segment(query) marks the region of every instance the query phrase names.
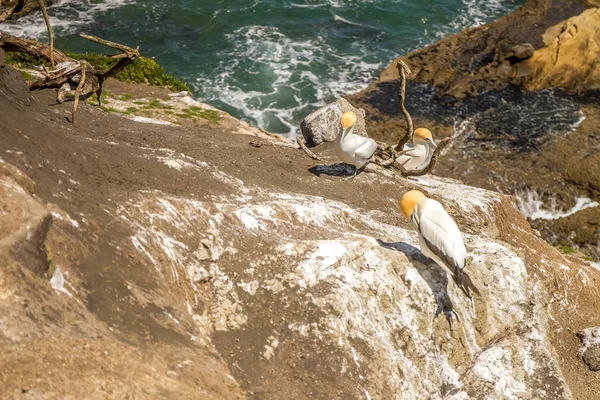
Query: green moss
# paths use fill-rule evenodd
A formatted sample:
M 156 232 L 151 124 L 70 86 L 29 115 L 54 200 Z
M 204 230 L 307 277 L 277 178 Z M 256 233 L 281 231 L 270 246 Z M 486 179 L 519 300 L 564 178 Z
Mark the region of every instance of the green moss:
M 186 113 L 178 113 L 180 114 L 176 114 L 176 116 L 186 119 L 190 119 L 194 117 L 190 114 Z
M 24 80 L 29 82 L 37 80 L 34 76 L 25 71 L 21 70 L 18 72 L 20 72 Z
M 573 247 L 559 245 L 558 248 L 565 254 L 571 254 L 575 253 L 575 249 L 571 248 Z
M 592 262 L 593 261 L 594 261 L 593 257 L 592 257 L 588 255 L 584 254 L 582 257 L 584 260 Z
M 203 108 L 199 107 L 190 107 L 184 111 L 196 117 L 208 120 L 215 123 L 219 123 L 219 115 L 218 111 L 212 110 L 204 110 Z
M 138 108 L 136 107 L 128 107 L 125 111 L 128 113 L 134 113 L 138 111 Z
M 119 97 L 119 100 L 123 101 L 127 101 L 131 99 L 132 97 L 132 95 L 128 94 L 124 94 Z
M 42 59 L 29 55 L 21 53 L 13 52 L 6 52 L 6 60 L 8 64 L 14 66 L 18 68 L 24 68 L 33 69 L 34 67 L 41 66 L 51 67 L 50 62 L 44 59 Z
M 145 83 L 156 86 L 165 87 L 175 91 L 191 91 L 185 83 L 166 73 L 162 67 L 153 60 L 145 57 L 139 57 L 116 75 L 116 79 L 124 82 Z M 100 70 L 107 69 L 119 62 L 109 56 L 93 53 L 76 53 L 63 51 L 64 54 L 76 60 L 86 60 L 95 68 Z M 50 63 L 45 59 L 35 57 L 21 53 L 7 52 L 7 62 L 11 65 L 21 68 L 31 68 L 42 65 L 50 68 Z

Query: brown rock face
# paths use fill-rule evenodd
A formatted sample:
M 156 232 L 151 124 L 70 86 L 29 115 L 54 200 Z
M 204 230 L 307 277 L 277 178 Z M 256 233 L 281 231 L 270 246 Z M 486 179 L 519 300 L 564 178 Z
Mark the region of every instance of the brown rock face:
M 600 113 L 595 92 L 600 81 L 598 62 L 598 8 L 586 8 L 584 2 L 566 1 L 528 1 L 522 8 L 488 25 L 468 30 L 411 53 L 403 58 L 415 72 L 408 86 L 406 104 L 417 126 L 425 126 L 431 129 L 436 138 L 454 136 L 452 146 L 435 169 L 437 174 L 462 180 L 466 183 L 522 197 L 535 197 L 544 209 L 562 214 L 575 206 L 577 199 L 589 198 L 593 202 L 600 202 L 599 164 Z M 405 125 L 397 107 L 398 77 L 394 63 L 381 73 L 381 79 L 361 93 L 347 97 L 353 104 L 366 110 L 368 127 L 371 137 L 387 143 L 396 142 Z M 578 248 L 596 260 L 600 260 L 600 234 L 597 223 L 600 207 L 593 207 L 574 214 L 554 219 L 531 219 L 531 223 L 554 245 Z M 536 91 L 557 86 L 562 90 Z
M 579 15 L 586 7 L 578 1 L 530 0 L 514 12 L 489 24 L 467 30 L 445 38 L 436 43 L 399 58 L 405 61 L 413 71 L 410 78 L 416 82 L 432 84 L 441 94 L 461 98 L 505 87 L 510 84 L 520 84 L 530 79 L 536 79 L 540 71 L 518 66 L 522 59 L 529 57 L 532 49 L 543 49 L 538 57 L 540 64 L 548 59 L 551 52 L 548 42 L 556 37 L 556 30 L 553 26 L 568 18 Z M 595 45 L 591 42 L 584 58 L 576 54 L 576 48 L 590 38 L 597 28 L 594 18 L 586 18 L 580 22 L 585 24 L 587 32 L 580 36 L 581 42 L 577 39 L 564 54 L 566 63 L 571 53 L 578 59 L 586 63 L 580 67 L 584 70 L 572 73 L 573 77 L 565 81 L 570 89 L 574 79 L 582 85 L 588 81 L 587 71 L 595 65 L 592 57 L 595 52 Z M 382 82 L 398 79 L 395 61 L 379 75 Z M 535 88 L 547 87 L 556 85 L 544 86 L 540 83 Z
M 580 14 L 547 29 L 543 36 L 544 46 L 536 50 L 531 58 L 516 67 L 516 75 L 521 76 L 526 76 L 524 83 L 529 90 L 538 90 L 550 87 L 559 87 L 573 92 L 582 93 L 600 89 L 600 8 L 590 8 Z

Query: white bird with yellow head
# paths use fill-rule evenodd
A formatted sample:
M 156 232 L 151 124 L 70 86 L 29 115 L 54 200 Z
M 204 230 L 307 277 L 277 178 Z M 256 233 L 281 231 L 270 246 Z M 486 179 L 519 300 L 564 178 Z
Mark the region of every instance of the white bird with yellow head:
M 412 144 L 404 144 L 403 151 L 404 154 L 397 157 L 396 162 L 408 171 L 415 171 L 426 167 L 430 160 L 434 150 L 437 146 L 433 140 L 431 131 L 426 128 L 419 128 L 414 131 L 412 142 Z
M 478 294 L 479 292 L 470 279 L 463 271 L 466 265 L 467 253 L 460 230 L 455 222 L 438 201 L 428 198 L 421 192 L 417 190 L 411 190 L 403 195 L 400 202 L 400 210 L 405 217 L 411 220 L 418 230 L 420 249 L 423 254 L 445 270 L 452 276 L 459 287 L 470 297 L 471 290 Z
M 355 166 L 355 171 L 354 176 L 356 176 L 358 170 L 363 168 L 366 164 L 372 160 L 374 154 L 377 149 L 377 143 L 373 139 L 352 133 L 356 124 L 357 118 L 356 114 L 352 112 L 346 112 L 342 114 L 340 121 L 340 130 L 333 144 L 333 151 L 343 162 Z

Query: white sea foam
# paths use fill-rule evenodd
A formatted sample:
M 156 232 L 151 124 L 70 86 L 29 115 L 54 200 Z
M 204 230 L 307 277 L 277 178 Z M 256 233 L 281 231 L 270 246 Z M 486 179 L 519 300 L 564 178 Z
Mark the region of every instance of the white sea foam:
M 484 24 L 490 20 L 490 16 L 496 15 L 497 16 L 504 14 L 507 7 L 507 3 L 515 3 L 515 0 L 462 0 L 462 6 L 457 6 L 465 11 L 464 12 L 458 13 L 454 19 L 445 27 L 443 27 L 435 33 L 438 39 L 448 35 L 449 31 L 457 32 L 470 27 L 476 27 Z
M 81 27 L 85 27 L 94 22 L 96 17 L 100 14 L 112 9 L 118 8 L 128 4 L 134 3 L 135 0 L 104 0 L 100 1 L 88 0 L 60 0 L 48 8 L 48 12 L 53 30 L 57 33 L 64 34 L 68 34 L 78 32 Z M 38 12 L 15 21 L 7 21 L 2 24 L 2 31 L 21 37 L 26 37 L 34 39 L 38 39 L 42 37 L 46 37 L 46 27 L 41 13 Z
M 570 216 L 580 211 L 589 208 L 596 207 L 600 204 L 588 198 L 580 197 L 575 199 L 576 203 L 574 206 L 567 210 L 561 210 L 557 205 L 555 199 L 551 199 L 549 204 L 544 204 L 542 197 L 537 191 L 528 191 L 515 194 L 515 200 L 518 207 L 522 214 L 528 218 L 534 220 L 540 219 L 547 220 L 553 220 Z
M 218 54 L 218 58 L 224 60 L 219 67 L 217 76 L 204 76 L 197 79 L 198 88 L 202 88 L 203 102 L 220 102 L 227 106 L 240 111 L 255 124 L 264 129 L 294 137 L 298 124 L 307 113 L 340 95 L 356 92 L 364 88 L 373 80 L 375 72 L 384 67 L 383 63 L 365 61 L 359 54 L 345 54 L 331 45 L 325 37 L 318 35 L 312 38 L 303 40 L 293 40 L 276 27 L 270 26 L 251 25 L 238 29 L 226 37 L 233 47 Z M 255 85 L 245 88 L 240 84 L 240 73 L 243 69 L 248 82 L 263 82 L 263 86 Z M 327 77 L 317 76 L 313 71 L 322 67 L 328 64 Z M 367 48 L 361 49 L 358 41 L 354 53 L 368 53 Z

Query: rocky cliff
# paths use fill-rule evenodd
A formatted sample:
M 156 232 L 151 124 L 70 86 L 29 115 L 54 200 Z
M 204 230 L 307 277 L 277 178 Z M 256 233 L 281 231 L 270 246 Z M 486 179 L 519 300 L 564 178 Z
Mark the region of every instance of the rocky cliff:
M 598 35 L 600 13 L 597 2 L 530 0 L 514 12 L 489 24 L 467 30 L 401 57 L 413 71 L 408 84 L 406 106 L 413 116 L 416 126 L 429 126 L 435 138 L 452 137 L 452 144 L 436 170 L 439 175 L 462 180 L 468 184 L 516 196 L 520 208 L 547 240 L 568 252 L 583 251 L 582 257 L 600 261 L 600 180 L 596 171 L 599 165 L 600 133 L 598 122 L 600 114 L 597 97 L 600 80 L 598 65 L 600 50 Z M 381 73 L 380 79 L 364 91 L 348 97 L 350 102 L 366 111 L 369 136 L 390 143 L 396 141 L 404 131 L 404 120 L 397 107 L 398 77 L 395 61 Z
M 245 135 L 230 123 L 183 126 L 136 122 L 126 115 L 110 114 L 91 105 L 81 103 L 76 126 L 69 123 L 70 104 L 55 105 L 52 92 L 29 93 L 18 73 L 8 67 L 0 67 L 0 344 L 0 392 L 7 398 L 299 398 L 346 399 L 589 398 L 600 389 L 600 379 L 580 360 L 577 331 L 600 325 L 598 288 L 600 272 L 590 264 L 561 254 L 538 237 L 515 207 L 510 197 L 434 176 L 409 181 L 388 173 L 364 173 L 353 183 L 341 180 L 345 168 L 323 152 L 324 161 L 317 164 L 292 146 L 262 135 Z M 397 213 L 397 201 L 403 192 L 416 187 L 442 202 L 461 226 L 471 259 L 467 270 L 482 294 L 470 300 L 449 280 L 443 271 L 419 254 L 416 231 Z

